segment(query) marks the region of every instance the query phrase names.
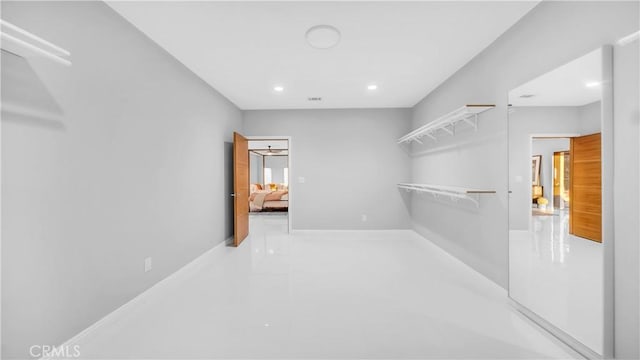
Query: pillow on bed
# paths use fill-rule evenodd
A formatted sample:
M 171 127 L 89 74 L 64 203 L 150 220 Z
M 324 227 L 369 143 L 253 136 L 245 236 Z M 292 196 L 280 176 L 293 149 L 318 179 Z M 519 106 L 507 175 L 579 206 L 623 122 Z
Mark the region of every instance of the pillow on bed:
M 262 190 L 262 185 L 257 183 L 254 183 L 250 184 L 250 193 L 253 193 L 257 191 Z

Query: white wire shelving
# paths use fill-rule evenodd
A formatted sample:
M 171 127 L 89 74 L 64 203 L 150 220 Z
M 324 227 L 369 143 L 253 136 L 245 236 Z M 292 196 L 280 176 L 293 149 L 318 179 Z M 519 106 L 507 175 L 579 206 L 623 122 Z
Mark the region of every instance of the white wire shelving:
M 468 104 L 449 113 L 444 115 L 433 121 L 426 124 L 398 139 L 398 144 L 414 142 L 422 143 L 422 138 L 425 136 L 437 141 L 436 135 L 443 132 L 451 135 L 455 135 L 455 127 L 457 123 L 462 122 L 466 123 L 477 130 L 477 126 L 478 114 L 488 110 L 492 109 L 496 106 L 491 104 L 478 105 Z
M 431 194 L 435 197 L 449 197 L 452 201 L 465 200 L 472 202 L 478 207 L 480 206 L 479 199 L 479 195 L 486 194 L 495 194 L 496 190 L 487 190 L 458 187 L 437 185 L 423 184 L 401 183 L 397 184 L 398 188 L 406 190 L 407 192 L 414 191 L 420 193 L 427 193 Z
M 54 44 L 26 30 L 3 19 L 0 19 L 0 47 L 5 50 L 20 56 L 27 58 L 34 56 L 46 58 L 60 64 L 67 66 L 73 65 L 70 59 L 71 55 L 69 51 Z

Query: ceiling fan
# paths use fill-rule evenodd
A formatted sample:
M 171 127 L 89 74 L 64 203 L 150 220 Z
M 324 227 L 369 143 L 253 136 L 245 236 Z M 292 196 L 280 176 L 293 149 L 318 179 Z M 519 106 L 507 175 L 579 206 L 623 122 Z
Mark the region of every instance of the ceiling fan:
M 283 151 L 282 149 L 272 149 L 271 145 L 268 146 L 267 154 L 269 154 L 270 155 L 279 153 Z

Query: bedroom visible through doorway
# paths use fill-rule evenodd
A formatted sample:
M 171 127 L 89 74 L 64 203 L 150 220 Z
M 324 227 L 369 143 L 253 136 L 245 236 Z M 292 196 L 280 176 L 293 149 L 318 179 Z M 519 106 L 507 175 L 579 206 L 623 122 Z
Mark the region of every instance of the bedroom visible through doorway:
M 281 138 L 265 138 L 250 137 L 249 142 L 249 172 L 250 176 L 249 201 L 250 222 L 257 217 L 268 217 L 281 220 L 285 218 L 289 223 L 290 203 L 289 185 L 290 173 L 290 152 L 289 139 Z

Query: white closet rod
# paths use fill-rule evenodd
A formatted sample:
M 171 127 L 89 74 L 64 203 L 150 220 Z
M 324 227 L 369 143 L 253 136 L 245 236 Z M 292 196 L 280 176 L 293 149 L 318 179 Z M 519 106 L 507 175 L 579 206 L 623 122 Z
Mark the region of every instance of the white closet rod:
M 70 52 L 46 40 L 15 25 L 5 20 L 0 19 L 0 25 L 8 28 L 12 30 L 46 46 L 64 56 L 71 56 Z
M 58 63 L 68 66 L 72 64 L 70 60 L 66 59 L 60 56 L 70 57 L 71 53 L 70 52 L 44 39 L 0 18 L 0 26 L 3 28 L 0 31 L 0 36 L 3 41 L 7 41 L 45 57 Z M 13 36 L 17 34 L 22 35 L 23 39 Z M 13 31 L 14 35 L 7 33 L 7 30 Z M 42 46 L 48 48 L 48 50 L 41 47 Z M 2 48 L 7 48 L 4 44 Z M 30 42 L 25 40 L 30 40 Z M 11 49 L 6 50 L 11 51 Z
M 449 197 L 453 200 L 461 199 L 471 201 L 479 208 L 479 202 L 476 197 L 480 194 L 492 194 L 496 192 L 492 190 L 487 190 L 471 189 L 458 187 L 423 184 L 419 184 L 400 183 L 397 186 L 408 191 L 413 191 L 426 193 L 430 193 L 436 196 L 440 195 Z

